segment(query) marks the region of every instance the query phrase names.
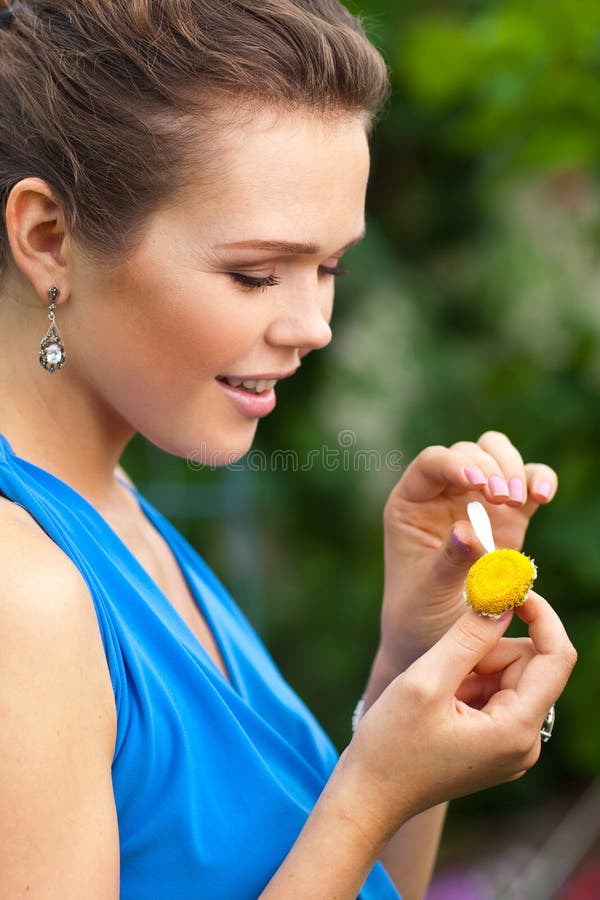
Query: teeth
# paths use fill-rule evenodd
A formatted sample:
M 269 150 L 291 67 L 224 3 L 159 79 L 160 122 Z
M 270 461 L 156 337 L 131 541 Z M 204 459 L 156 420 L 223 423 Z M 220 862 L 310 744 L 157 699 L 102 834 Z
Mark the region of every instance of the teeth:
M 255 393 L 262 393 L 263 391 L 272 389 L 276 384 L 277 380 L 244 380 L 232 378 L 226 378 L 227 383 L 234 387 L 242 386 L 246 389 Z
M 252 380 L 246 380 L 242 382 L 243 387 L 256 393 L 260 393 L 267 389 L 271 389 L 276 384 L 276 380 L 260 380 L 256 381 Z

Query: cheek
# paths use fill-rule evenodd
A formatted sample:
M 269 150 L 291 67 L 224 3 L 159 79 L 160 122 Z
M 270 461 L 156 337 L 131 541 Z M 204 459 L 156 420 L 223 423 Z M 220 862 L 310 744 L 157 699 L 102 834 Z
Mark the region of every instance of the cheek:
M 108 357 L 118 369 L 129 369 L 130 376 L 135 377 L 135 370 L 164 377 L 170 371 L 185 381 L 186 375 L 195 378 L 204 373 L 214 375 L 227 372 L 229 365 L 244 355 L 261 336 L 261 324 L 251 307 L 250 300 L 228 289 L 220 277 L 193 271 L 153 266 L 137 266 L 127 278 L 121 278 L 119 285 L 104 293 L 104 299 L 97 301 L 99 312 L 86 330 L 91 348 L 111 346 Z

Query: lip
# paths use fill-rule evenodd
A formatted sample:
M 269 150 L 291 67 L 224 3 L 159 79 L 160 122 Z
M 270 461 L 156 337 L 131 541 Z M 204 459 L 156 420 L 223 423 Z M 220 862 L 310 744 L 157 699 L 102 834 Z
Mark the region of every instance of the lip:
M 254 419 L 260 419 L 272 412 L 276 405 L 276 399 L 275 390 L 271 389 L 258 394 L 249 393 L 238 388 L 233 388 L 227 382 L 216 380 L 220 387 L 227 395 L 237 409 L 245 418 Z
M 279 381 L 295 374 L 301 363 L 296 368 L 287 372 L 281 372 L 256 375 L 225 375 L 214 378 L 220 386 L 244 417 L 251 419 L 260 419 L 272 412 L 276 405 L 276 395 L 273 387 L 258 394 L 249 393 L 240 388 L 234 388 L 224 379 L 233 379 L 243 381 Z
M 217 380 L 220 380 L 224 378 L 237 379 L 244 381 L 276 380 L 281 380 L 293 376 L 298 371 L 299 365 L 298 367 L 290 371 L 284 373 L 250 374 L 243 375 L 233 374 L 220 375 Z

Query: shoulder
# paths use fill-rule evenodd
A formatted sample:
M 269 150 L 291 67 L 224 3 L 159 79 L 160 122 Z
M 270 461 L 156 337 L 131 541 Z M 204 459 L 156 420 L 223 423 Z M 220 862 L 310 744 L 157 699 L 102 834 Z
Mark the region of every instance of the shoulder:
M 61 579 L 70 576 L 75 577 L 76 567 L 23 507 L 4 497 L 0 497 L 0 560 L 4 577 L 0 581 L 0 596 L 5 598 L 18 591 L 20 587 L 35 582 L 42 578 L 42 569 L 47 576 L 49 567 L 53 576 L 60 575 Z M 7 582 L 7 575 L 16 576 Z
M 0 561 L 3 576 L 0 580 L 0 593 L 1 607 L 5 609 L 11 598 L 29 591 L 33 587 L 50 586 L 50 580 L 62 589 L 66 589 L 69 600 L 73 600 L 75 594 L 86 590 L 85 583 L 75 565 L 24 508 L 6 498 L 0 497 Z M 25 615 L 33 606 L 41 611 L 61 604 L 49 602 L 49 596 L 56 597 L 57 592 L 51 589 L 44 600 L 35 593 L 28 593 L 28 602 L 22 607 Z
M 53 671 L 62 689 L 94 691 L 98 707 L 107 717 L 107 738 L 112 732 L 112 719 L 116 717 L 111 683 L 94 606 L 85 580 L 73 562 L 38 524 L 28 511 L 2 496 L 0 500 L 0 632 L 4 637 L 1 671 L 4 677 L 12 653 L 15 666 L 21 658 L 26 658 L 31 672 L 38 668 L 48 675 Z M 74 683 L 69 687 L 67 681 L 74 676 Z
M 20 896 L 24 885 L 41 897 L 81 895 L 77 886 L 90 882 L 89 898 L 118 896 L 118 830 L 111 777 L 116 729 L 114 697 L 93 604 L 86 583 L 72 562 L 25 510 L 5 498 L 0 498 L 0 708 L 2 712 L 2 733 L 0 739 L 0 807 L 11 810 L 9 821 L 0 822 L 0 897 Z

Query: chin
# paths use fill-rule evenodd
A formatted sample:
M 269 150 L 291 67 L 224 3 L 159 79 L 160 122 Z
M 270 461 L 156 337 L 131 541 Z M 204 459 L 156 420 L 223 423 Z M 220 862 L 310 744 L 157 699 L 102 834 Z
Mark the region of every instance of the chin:
M 194 434 L 195 429 L 186 429 L 185 432 L 175 429 L 168 437 L 163 433 L 159 434 L 154 431 L 137 429 L 144 437 L 161 450 L 167 453 L 187 460 L 188 466 L 193 470 L 222 468 L 238 463 L 250 450 L 255 436 L 257 422 L 253 429 L 244 429 L 245 433 L 232 433 L 226 430 L 223 434 L 206 433 L 206 429 Z
M 190 468 L 195 469 L 207 468 L 211 469 L 222 468 L 240 463 L 244 456 L 250 451 L 254 435 L 249 439 L 242 441 L 223 441 L 219 443 L 215 440 L 198 442 L 198 444 L 184 454 L 187 458 Z

